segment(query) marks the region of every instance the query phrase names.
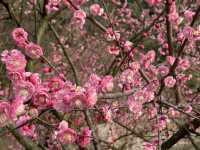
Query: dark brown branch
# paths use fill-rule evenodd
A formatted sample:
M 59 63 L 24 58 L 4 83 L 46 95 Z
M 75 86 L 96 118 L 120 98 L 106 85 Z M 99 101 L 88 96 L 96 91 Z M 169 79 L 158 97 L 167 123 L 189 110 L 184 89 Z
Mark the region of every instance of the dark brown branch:
M 189 134 L 187 130 L 188 129 L 191 127 L 193 127 L 193 130 L 196 130 L 200 125 L 200 121 L 199 119 L 195 119 L 191 121 L 192 122 L 187 123 L 181 127 L 180 128 L 179 130 L 166 141 L 163 144 L 162 142 L 161 149 L 162 150 L 166 150 L 170 148 L 175 144 L 181 139 L 185 137 L 185 136 Z

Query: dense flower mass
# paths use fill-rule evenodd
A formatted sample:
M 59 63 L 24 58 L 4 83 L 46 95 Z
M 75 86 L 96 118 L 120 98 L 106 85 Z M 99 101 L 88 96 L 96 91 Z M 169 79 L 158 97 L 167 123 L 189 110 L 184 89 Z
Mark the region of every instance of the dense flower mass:
M 196 136 L 200 125 L 199 121 L 200 97 L 200 76 L 199 72 L 200 68 L 200 27 L 199 23 L 200 9 L 200 0 L 187 1 L 163 0 L 144 0 L 140 1 L 120 0 L 101 1 L 79 0 L 31 0 L 20 2 L 0 2 L 5 9 L 0 9 L 1 16 L 0 35 L 1 60 L 0 65 L 0 135 L 3 136 L 10 132 L 23 147 L 15 149 L 46 149 L 50 150 L 71 149 L 89 149 L 94 150 L 121 149 L 142 149 L 146 150 L 169 149 L 181 139 L 188 138 L 195 147 Z M 190 131 L 191 137 L 187 135 Z

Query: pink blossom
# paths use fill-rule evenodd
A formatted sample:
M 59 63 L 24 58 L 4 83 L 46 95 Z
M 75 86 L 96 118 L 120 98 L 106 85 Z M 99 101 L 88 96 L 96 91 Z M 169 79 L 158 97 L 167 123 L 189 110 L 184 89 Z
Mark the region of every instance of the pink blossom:
M 125 41 L 124 46 L 123 44 L 124 48 L 125 51 L 130 51 L 132 49 L 133 43 L 129 41 Z
M 158 122 L 157 127 L 162 130 L 163 129 L 164 129 L 169 121 L 168 116 L 166 115 L 161 115 L 158 120 Z
M 27 62 L 24 55 L 19 51 L 15 49 L 14 49 L 10 51 L 6 51 L 8 50 L 2 52 L 1 56 L 2 56 L 1 60 L 6 64 L 6 68 L 8 72 L 24 72 L 26 65 Z
M 24 77 L 22 73 L 20 72 L 8 72 L 8 76 L 9 80 L 13 81 L 11 82 L 16 82 L 23 79 Z
M 16 43 L 23 43 L 28 40 L 28 33 L 22 28 L 15 28 L 12 33 L 12 37 Z
M 19 131 L 23 136 L 34 137 L 36 136 L 35 129 L 35 125 L 33 124 L 25 124 L 27 125 L 23 125 L 23 126 L 19 128 Z M 16 123 L 17 125 L 18 126 L 19 126 L 25 123 L 30 120 L 31 120 L 31 117 L 27 115 L 22 115 L 24 116 L 20 116 Z
M 155 142 L 144 142 L 143 146 L 143 150 L 156 150 L 157 148 L 157 144 L 156 146 Z
M 108 76 L 104 76 L 100 83 L 100 87 L 103 92 L 111 92 L 114 86 L 113 81 L 113 77 L 110 75 L 106 75 Z
M 118 47 L 117 47 L 113 45 L 112 46 L 108 46 L 107 49 L 109 53 L 115 55 L 119 55 L 119 51 L 120 52 Z
M 176 76 L 177 80 L 178 83 L 183 85 L 184 84 L 193 77 L 192 76 L 191 74 L 188 75 L 181 73 Z
M 176 4 L 174 0 L 170 5 L 170 11 L 168 15 L 168 18 L 170 22 L 174 24 L 178 23 L 179 16 L 176 10 Z
M 85 106 L 88 107 L 92 107 L 96 104 L 97 100 L 97 94 L 96 89 L 92 88 L 94 87 L 91 87 L 87 88 L 83 96 L 83 97 L 82 101 Z
M 142 55 L 141 62 L 144 66 L 146 68 L 148 68 L 149 67 L 151 63 L 155 61 L 156 54 L 154 50 L 151 50 L 147 52 L 146 55 Z
M 86 15 L 86 13 L 82 10 L 76 10 L 73 15 L 72 22 L 79 26 L 80 28 L 81 29 L 82 29 L 85 23 Z
M 85 147 L 90 143 L 92 131 L 87 127 L 83 128 L 82 127 L 80 135 L 78 137 L 78 143 L 81 147 Z
M 193 28 L 189 26 L 186 26 L 184 27 L 182 33 L 183 31 L 184 38 L 189 39 L 187 40 L 192 41 L 194 38 L 193 34 L 194 32 L 194 28 Z
M 131 62 L 129 67 L 130 67 L 133 72 L 136 73 L 138 72 L 140 68 L 140 64 L 138 62 L 134 61 L 132 62 Z
M 112 31 L 114 30 L 110 27 L 106 29 L 106 34 L 105 35 L 107 40 L 110 41 L 116 40 L 119 41 L 121 36 L 119 31 Z
M 10 106 L 9 102 L 7 102 L 1 101 L 0 104 L 0 127 L 4 127 L 6 125 L 11 121 L 10 110 Z
M 35 91 L 35 87 L 31 82 L 22 80 L 20 81 L 19 81 L 13 85 L 13 91 L 16 98 L 19 98 L 25 102 L 29 100 L 29 98 L 30 100 Z
M 172 108 L 168 108 L 170 109 L 168 111 L 170 112 L 168 112 L 171 117 L 177 117 L 181 114 L 179 112 Z
M 184 58 L 186 59 L 182 59 L 180 58 L 178 62 L 178 69 L 180 69 L 184 71 L 185 70 L 189 68 L 190 67 L 190 63 L 188 59 Z
M 57 77 L 51 77 L 53 78 L 49 78 L 48 81 L 48 86 L 50 89 L 50 90 L 54 92 L 59 90 L 63 88 L 65 86 L 65 82 L 61 79 Z
M 192 20 L 192 19 L 195 14 L 193 11 L 188 10 L 187 9 L 184 13 L 185 18 L 189 21 Z
M 172 77 L 174 76 L 169 76 L 165 78 L 164 81 L 166 87 L 170 88 L 174 87 L 174 86 L 176 82 L 176 80 Z
M 128 99 L 128 105 L 129 109 L 133 114 L 135 119 L 138 119 L 142 114 L 142 110 L 143 106 L 142 103 L 143 105 L 142 101 L 135 100 L 131 95 Z
M 169 19 L 170 22 L 175 23 L 177 22 L 179 17 L 178 13 L 174 12 L 172 13 L 171 13 L 168 15 Z
M 147 114 L 149 119 L 151 119 L 157 115 L 157 111 L 156 107 L 149 107 L 147 110 Z
M 191 113 L 193 109 L 191 105 L 188 105 L 184 107 L 184 111 L 187 113 Z
M 57 110 L 63 112 L 69 112 L 75 104 L 75 102 L 80 96 L 83 92 L 81 90 L 80 95 L 77 91 L 76 88 L 70 85 L 69 87 L 66 87 L 54 92 L 53 91 L 51 96 L 52 98 L 53 107 Z
M 171 65 L 173 65 L 175 61 L 175 57 L 171 56 L 167 56 L 166 58 L 166 62 L 170 64 Z
M 56 131 L 56 136 L 61 143 L 66 144 L 70 144 L 75 142 L 77 138 L 77 134 L 76 131 L 68 127 L 68 123 L 65 121 L 61 121 L 63 122 L 60 122 L 58 129 L 58 131 Z
M 101 16 L 104 12 L 103 8 L 101 8 L 99 4 L 92 4 L 90 7 L 90 13 L 94 16 Z
M 168 43 L 164 43 L 163 46 L 164 49 L 168 49 L 169 47 Z
M 140 84 L 141 80 L 139 73 L 138 73 L 131 69 L 127 69 L 123 71 L 120 76 L 119 80 L 120 84 L 124 85 L 128 85 L 127 84 L 136 86 Z
M 48 89 L 42 88 L 44 87 L 41 87 L 37 88 L 33 96 L 32 102 L 34 103 L 32 104 L 40 108 L 44 108 L 51 105 L 51 98 L 49 92 L 48 94 Z
M 42 82 L 40 76 L 40 74 L 36 73 L 32 73 L 29 77 L 29 81 L 34 85 L 40 85 Z
M 61 1 L 62 0 L 49 0 L 46 6 L 45 5 L 46 9 L 50 12 L 53 11 L 57 11 L 59 9 L 59 5 Z
M 43 52 L 42 48 L 38 45 L 34 43 L 30 42 L 32 43 L 30 43 L 25 47 L 25 51 L 26 55 L 33 59 L 37 59 L 41 57 L 42 55 L 43 57 Z
M 169 72 L 169 68 L 167 66 L 161 65 L 158 67 L 158 71 L 161 76 L 166 76 Z
M 111 121 L 112 119 L 112 111 L 110 107 L 111 106 L 105 105 L 103 105 L 100 110 L 102 114 L 104 122 L 105 121 Z
M 85 83 L 84 87 L 87 87 L 85 88 L 90 87 L 96 87 L 94 88 L 99 89 L 101 78 L 96 74 L 91 74 L 89 77 L 88 81 Z
M 16 117 L 24 113 L 25 113 L 25 105 L 23 103 L 22 99 L 21 99 L 18 97 L 17 97 L 13 100 L 12 101 L 10 109 L 11 107 L 11 115 L 13 119 L 16 119 Z

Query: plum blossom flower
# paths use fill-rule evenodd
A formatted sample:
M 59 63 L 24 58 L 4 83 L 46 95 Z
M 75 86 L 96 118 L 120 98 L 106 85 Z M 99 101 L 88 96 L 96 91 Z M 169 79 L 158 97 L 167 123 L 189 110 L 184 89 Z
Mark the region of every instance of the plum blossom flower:
M 164 129 L 169 121 L 168 116 L 166 115 L 161 115 L 158 120 L 158 122 L 157 127 L 162 130 L 163 129 Z
M 174 86 L 176 82 L 176 78 L 175 80 L 173 76 L 169 76 L 165 78 L 164 81 L 166 87 L 170 88 L 174 87 Z
M 90 75 L 88 80 L 85 84 L 84 87 L 87 87 L 85 88 L 90 87 L 91 87 L 91 86 L 97 89 L 97 91 L 100 87 L 101 78 L 96 74 L 95 75 L 94 73 Z
M 42 82 L 40 76 L 40 74 L 36 73 L 31 73 L 31 75 L 29 77 L 29 81 L 35 85 L 40 85 Z
M 6 50 L 2 52 L 1 57 L 2 63 L 3 61 L 6 65 L 6 68 L 8 72 L 24 72 L 26 65 L 27 62 L 24 55 L 19 51 L 15 49 L 14 49 L 10 51 Z
M 133 62 L 131 62 L 129 67 L 130 67 L 131 70 L 135 73 L 137 73 L 139 71 L 140 67 L 140 66 L 139 62 L 135 61 Z
M 35 129 L 35 125 L 33 124 L 29 124 L 29 123 L 25 125 L 23 125 L 23 126 L 19 128 L 19 131 L 23 136 L 34 137 L 36 136 Z M 20 116 L 16 123 L 17 126 L 19 126 L 25 123 L 30 120 L 31 120 L 31 117 L 28 115 L 24 115 Z
M 101 8 L 99 4 L 92 4 L 90 7 L 90 13 L 94 16 L 100 16 L 104 13 L 104 9 L 102 8 Z
M 80 28 L 81 29 L 82 29 L 85 23 L 86 15 L 86 13 L 82 10 L 76 10 L 75 12 L 74 10 L 73 19 L 72 17 L 72 22 L 79 26 Z
M 141 101 L 135 100 L 131 95 L 128 99 L 128 103 L 127 101 L 129 109 L 133 114 L 135 119 L 137 119 L 142 115 L 142 111 L 143 105 L 142 106 L 143 103 Z
M 119 49 L 119 48 L 113 45 L 109 46 L 108 45 L 107 49 L 110 54 L 115 55 L 119 55 L 120 50 Z
M 188 10 L 187 9 L 184 13 L 185 18 L 189 21 L 192 20 L 192 19 L 195 14 L 193 11 Z
M 61 143 L 65 144 L 69 144 L 74 143 L 77 139 L 77 135 L 76 131 L 68 127 L 68 123 L 67 122 L 63 120 L 64 121 L 60 122 L 58 129 L 56 132 L 56 136 L 59 140 Z
M 158 67 L 158 71 L 161 76 L 166 76 L 169 72 L 169 68 L 167 66 L 163 65 L 162 65 Z
M 173 24 L 178 22 L 179 16 L 176 10 L 176 4 L 174 0 L 170 5 L 170 11 L 168 15 L 168 18 L 171 23 L 173 23 Z
M 59 90 L 63 88 L 64 88 L 65 84 L 65 82 L 61 79 L 57 77 L 53 77 L 48 79 L 48 84 L 47 82 L 49 89 L 50 87 L 50 90 L 54 92 Z
M 72 108 L 73 103 L 72 99 L 73 95 L 72 94 L 69 90 L 70 89 L 65 88 L 63 89 L 61 89 L 57 91 L 53 92 L 51 96 L 53 100 L 52 103 L 54 104 L 52 104 L 54 108 L 58 111 L 65 112 L 69 112 Z
M 173 65 L 175 61 L 176 58 L 172 56 L 167 56 L 166 58 L 166 62 L 171 65 Z
M 191 113 L 193 109 L 191 105 L 188 105 L 184 107 L 184 111 L 187 113 Z
M 16 98 L 19 98 L 25 102 L 29 100 L 33 95 L 35 91 L 35 87 L 31 82 L 22 80 L 20 81 L 19 81 L 13 85 L 13 91 Z
M 169 108 L 168 112 L 171 117 L 177 117 L 181 114 L 173 108 Z
M 132 69 L 127 69 L 123 71 L 119 78 L 119 84 L 120 86 L 129 85 L 133 85 L 135 86 L 140 85 L 141 81 L 141 80 L 140 76 L 138 72 L 134 72 L 136 71 Z
M 147 110 L 147 115 L 149 119 L 150 119 L 156 116 L 157 114 L 157 108 L 155 107 L 148 107 Z
M 195 30 L 193 30 L 195 29 L 189 26 L 185 26 L 182 31 L 184 38 L 187 38 L 189 41 L 193 41 L 194 37 L 193 34 Z
M 23 43 L 27 41 L 28 39 L 28 33 L 22 28 L 15 28 L 12 32 L 12 36 L 13 40 L 17 43 Z
M 130 51 L 132 49 L 133 43 L 129 41 L 125 41 L 124 45 L 123 46 L 125 51 Z
M 114 86 L 113 81 L 113 77 L 110 75 L 106 75 L 108 76 L 104 76 L 100 83 L 100 87 L 103 92 L 111 92 Z
M 49 0 L 46 6 L 45 5 L 46 9 L 50 12 L 52 11 L 56 11 L 60 8 L 59 7 L 61 0 Z
M 145 68 L 148 68 L 149 67 L 151 63 L 155 61 L 156 54 L 154 50 L 152 50 L 148 51 L 145 55 L 142 55 L 141 60 L 141 64 L 143 64 Z
M 33 101 L 32 101 L 34 105 L 40 108 L 44 108 L 51 105 L 52 104 L 51 102 L 51 98 L 49 92 L 48 94 L 48 89 L 43 87 L 38 87 L 35 92 L 33 96 Z
M 13 83 L 23 79 L 24 77 L 23 78 L 23 73 L 19 72 L 8 72 L 8 75 L 7 75 L 10 81 L 11 80 Z
M 81 147 L 85 147 L 90 143 L 92 131 L 87 127 L 83 128 L 82 127 L 80 135 L 78 135 L 78 143 Z
M 187 75 L 182 73 L 181 73 L 176 76 L 177 80 L 178 83 L 183 85 L 184 84 L 189 80 L 192 78 L 192 74 Z
M 180 57 L 179 59 L 177 68 L 183 70 L 183 71 L 189 68 L 190 67 L 190 63 L 188 59 L 184 58 L 181 59 Z
M 1 101 L 0 104 L 0 127 L 4 127 L 6 125 L 11 121 L 10 110 L 10 103 L 8 102 Z
M 106 121 L 111 121 L 112 117 L 112 111 L 109 107 L 108 105 L 104 105 L 100 108 L 101 114 L 102 112 L 103 120 Z
M 157 144 L 153 141 L 149 142 L 144 142 L 143 146 L 143 150 L 156 150 L 157 148 Z
M 11 114 L 12 119 L 16 119 L 16 117 L 24 113 L 25 111 L 25 105 L 23 103 L 22 99 L 21 99 L 18 97 L 16 97 L 16 98 L 12 100 L 10 107 L 11 109 L 10 114 L 11 112 L 10 116 Z
M 112 27 L 110 27 L 106 29 L 106 34 L 105 35 L 107 40 L 110 41 L 117 40 L 118 42 L 121 36 L 119 31 L 113 31 Z
M 31 42 L 25 47 L 25 51 L 26 55 L 33 59 L 37 59 L 41 57 L 42 55 L 43 57 L 43 52 L 42 48 L 38 45 L 34 43 Z
M 88 87 L 84 93 L 83 98 L 81 99 L 83 103 L 86 107 L 92 107 L 96 104 L 97 100 L 97 92 L 95 88 L 91 87 L 89 87 L 89 89 Z

